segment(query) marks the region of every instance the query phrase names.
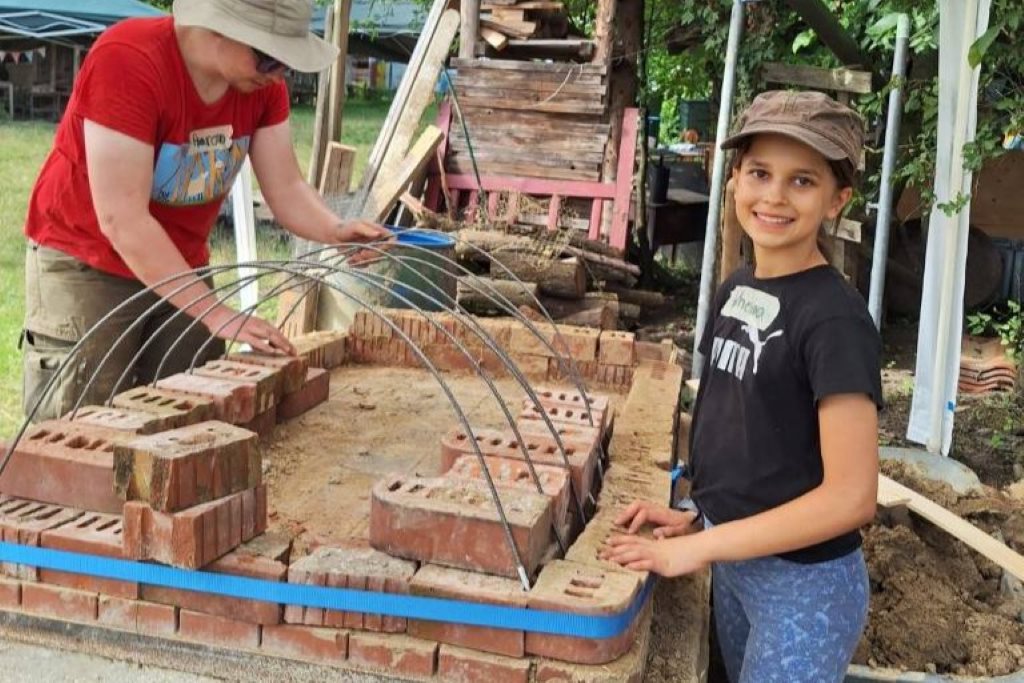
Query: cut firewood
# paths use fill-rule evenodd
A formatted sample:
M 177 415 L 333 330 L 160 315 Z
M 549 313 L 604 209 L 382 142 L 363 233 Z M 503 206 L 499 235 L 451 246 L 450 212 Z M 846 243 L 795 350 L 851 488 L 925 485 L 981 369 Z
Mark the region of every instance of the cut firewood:
M 611 284 L 604 289 L 609 292 L 616 294 L 620 302 L 638 305 L 644 308 L 654 309 L 659 308 L 665 304 L 666 300 L 665 295 L 659 292 L 622 287 L 621 285 Z
M 574 257 L 562 259 L 545 259 L 531 253 L 517 252 L 505 252 L 495 255 L 495 260 L 490 263 L 490 274 L 493 279 L 510 280 L 514 277 L 524 281 L 536 283 L 539 292 L 546 295 L 568 299 L 581 299 L 586 291 L 586 275 L 581 261 Z
M 480 22 L 480 26 L 497 31 L 506 35 L 521 39 L 529 39 L 536 31 L 538 25 L 534 22 L 513 22 L 499 21 L 493 18 L 481 18 Z
M 562 324 L 589 327 L 604 330 L 614 330 L 618 329 L 618 316 L 611 304 L 606 301 L 605 305 L 556 319 L 558 323 Z
M 553 318 L 557 320 L 564 319 L 586 311 L 597 310 L 604 308 L 609 308 L 613 316 L 617 319 L 619 314 L 618 309 L 619 304 L 614 295 L 609 296 L 591 292 L 586 294 L 580 300 L 568 300 L 544 296 L 540 297 L 541 303 Z
M 485 26 L 480 28 L 480 37 L 495 50 L 500 51 L 504 49 L 508 43 L 508 37 L 502 33 Z
M 879 475 L 877 500 L 880 505 L 887 507 L 903 505 L 950 534 L 994 562 L 1020 580 L 1024 580 L 1024 557 L 964 519 L 911 489 L 883 475 Z
M 496 8 L 491 11 L 491 17 L 496 21 L 504 23 L 517 24 L 526 23 L 526 10 L 521 9 L 519 5 L 515 5 L 507 8 Z
M 538 286 L 532 283 L 521 283 L 474 276 L 465 276 L 458 279 L 456 300 L 458 304 L 468 312 L 481 315 L 508 314 L 506 306 L 510 304 L 514 307 L 534 304 Z M 499 300 L 494 302 L 491 297 Z

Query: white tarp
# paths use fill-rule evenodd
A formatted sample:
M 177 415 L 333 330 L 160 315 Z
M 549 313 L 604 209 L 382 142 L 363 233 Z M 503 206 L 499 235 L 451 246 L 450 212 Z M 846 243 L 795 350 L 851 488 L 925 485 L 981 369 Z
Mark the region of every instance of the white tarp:
M 979 69 L 969 67 L 968 48 L 987 30 L 991 0 L 938 0 L 940 17 L 939 38 L 939 89 L 937 157 L 934 189 L 936 201 L 930 216 L 918 341 L 915 383 L 907 439 L 925 445 L 928 451 L 948 455 L 951 444 L 963 321 L 963 303 L 970 204 L 966 203 L 957 214 L 948 217 L 938 206 L 970 193 L 972 174 L 963 169 L 963 145 L 975 137 Z

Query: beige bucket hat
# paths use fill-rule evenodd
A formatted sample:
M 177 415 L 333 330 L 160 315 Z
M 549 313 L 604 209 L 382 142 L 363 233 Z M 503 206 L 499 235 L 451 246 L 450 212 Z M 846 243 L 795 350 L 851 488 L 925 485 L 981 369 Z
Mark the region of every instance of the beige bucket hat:
M 326 68 L 337 57 L 338 49 L 310 32 L 310 24 L 313 8 L 310 0 L 174 0 L 172 12 L 176 23 L 183 26 L 196 26 L 208 29 L 261 51 L 296 71 L 317 72 Z

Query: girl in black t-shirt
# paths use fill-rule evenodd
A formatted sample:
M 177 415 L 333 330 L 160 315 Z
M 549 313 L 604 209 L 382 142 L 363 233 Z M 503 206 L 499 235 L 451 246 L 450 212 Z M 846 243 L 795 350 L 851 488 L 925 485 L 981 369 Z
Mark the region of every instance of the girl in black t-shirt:
M 770 92 L 759 95 L 741 117 L 739 132 L 722 143 L 723 149 L 737 149 L 732 175 L 737 217 L 754 246 L 755 266 L 739 269 L 720 287 L 699 348 L 705 359 L 691 432 L 692 510 L 684 511 L 637 500 L 617 518 L 629 533 L 611 538 L 603 556 L 629 568 L 675 577 L 712 566 L 716 627 L 730 681 L 841 682 L 866 621 L 869 590 L 858 528 L 874 518 L 878 470 L 877 409 L 880 404 L 880 340 L 861 297 L 828 263 L 820 238 L 825 225 L 835 223 L 849 200 L 862 149 L 863 125 L 858 114 L 820 93 Z M 653 539 L 635 534 L 646 523 L 654 526 Z

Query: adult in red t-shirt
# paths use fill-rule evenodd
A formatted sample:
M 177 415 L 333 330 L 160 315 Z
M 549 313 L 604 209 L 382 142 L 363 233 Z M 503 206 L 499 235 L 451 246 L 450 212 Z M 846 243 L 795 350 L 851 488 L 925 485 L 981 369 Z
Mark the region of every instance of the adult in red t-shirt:
M 288 121 L 289 99 L 283 76 L 286 68 L 313 72 L 326 68 L 336 58 L 336 49 L 309 33 L 310 0 L 174 0 L 173 17 L 130 19 L 108 29 L 90 49 L 31 197 L 25 229 L 29 244 L 26 264 L 25 405 L 28 412 L 70 349 L 101 318 L 112 327 L 81 348 L 35 417 L 65 413 L 89 383 L 88 401 L 105 399 L 107 393 L 130 384 L 181 370 L 182 361 L 153 336 L 182 340 L 189 361 L 211 336 L 243 342 L 263 352 L 294 352 L 292 345 L 273 325 L 256 317 L 242 316 L 210 294 L 208 282 L 195 277 L 173 280 L 174 276 L 208 264 L 208 237 L 223 201 L 248 154 L 265 199 L 280 224 L 296 235 L 325 245 L 388 239 L 388 230 L 370 222 L 340 220 L 303 179 L 294 154 Z M 111 342 L 127 330 L 126 342 L 111 350 Z M 145 307 L 120 306 L 137 298 Z M 223 343 L 205 346 L 219 352 Z

